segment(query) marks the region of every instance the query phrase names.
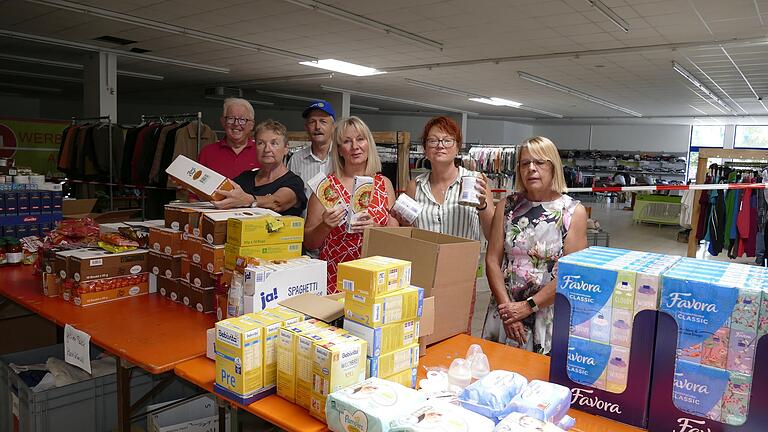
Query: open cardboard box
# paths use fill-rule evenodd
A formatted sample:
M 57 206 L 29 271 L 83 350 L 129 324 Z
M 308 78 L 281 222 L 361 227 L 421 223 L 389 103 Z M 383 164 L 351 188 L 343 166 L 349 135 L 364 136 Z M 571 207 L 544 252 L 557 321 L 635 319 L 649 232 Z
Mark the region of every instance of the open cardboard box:
M 428 298 L 432 297 L 432 331 L 428 333 L 423 319 L 420 340 L 422 346 L 432 344 L 467 331 L 480 251 L 480 242 L 409 227 L 399 228 L 370 228 L 365 230 L 362 257 L 378 255 L 412 261 L 411 284 L 425 289 L 425 315 L 428 309 L 427 302 Z
M 92 216 L 91 214 L 94 207 L 97 202 L 97 199 L 64 199 L 62 202 L 62 209 L 63 217 L 73 219 L 78 219 Z

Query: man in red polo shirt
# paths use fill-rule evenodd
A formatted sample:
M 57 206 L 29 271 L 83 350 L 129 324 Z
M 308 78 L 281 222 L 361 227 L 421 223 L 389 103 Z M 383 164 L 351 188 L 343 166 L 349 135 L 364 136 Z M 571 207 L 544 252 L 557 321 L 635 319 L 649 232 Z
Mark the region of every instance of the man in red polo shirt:
M 198 157 L 200 163 L 231 179 L 236 177 L 243 172 L 259 167 L 257 159 L 255 142 L 252 134 L 254 126 L 254 110 L 251 104 L 246 100 L 238 98 L 229 98 L 224 101 L 222 116 L 220 120 L 226 134 L 225 138 L 202 148 Z

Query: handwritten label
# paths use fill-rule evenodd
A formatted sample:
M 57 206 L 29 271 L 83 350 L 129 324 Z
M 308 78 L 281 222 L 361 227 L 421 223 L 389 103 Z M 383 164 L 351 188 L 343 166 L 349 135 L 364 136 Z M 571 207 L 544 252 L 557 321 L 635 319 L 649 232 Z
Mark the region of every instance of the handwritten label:
M 90 335 L 82 331 L 76 329 L 67 323 L 64 330 L 64 340 L 65 360 L 66 362 L 82 369 L 88 373 L 91 374 L 90 349 Z

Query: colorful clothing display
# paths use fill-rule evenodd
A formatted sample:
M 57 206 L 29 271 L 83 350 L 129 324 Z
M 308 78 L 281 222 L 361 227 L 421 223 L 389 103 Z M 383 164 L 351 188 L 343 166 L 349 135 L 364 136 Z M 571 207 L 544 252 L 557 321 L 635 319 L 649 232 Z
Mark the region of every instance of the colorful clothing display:
M 508 296 L 512 302 L 524 301 L 529 297 L 535 294 L 555 278 L 554 271 L 555 263 L 563 254 L 564 243 L 574 211 L 580 202 L 564 194 L 554 201 L 542 202 L 532 202 L 519 193 L 513 193 L 505 199 L 504 224 L 505 239 L 502 267 Z M 491 296 L 482 335 L 483 338 L 544 354 L 549 353 L 551 346 L 553 306 L 544 307 L 523 320 L 527 342 L 524 346 L 519 345 L 515 340 L 507 337 L 502 320 L 499 314 L 497 301 Z

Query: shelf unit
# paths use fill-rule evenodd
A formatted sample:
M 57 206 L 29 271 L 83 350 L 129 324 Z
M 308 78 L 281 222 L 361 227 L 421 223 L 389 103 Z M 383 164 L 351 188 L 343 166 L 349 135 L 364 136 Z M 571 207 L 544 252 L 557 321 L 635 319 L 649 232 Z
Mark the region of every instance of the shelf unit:
M 658 177 L 674 179 L 684 179 L 686 175 L 685 170 L 688 162 L 676 160 L 679 158 L 685 158 L 687 154 L 683 153 L 642 152 L 646 156 L 670 156 L 676 159 L 671 161 L 665 160 L 647 160 L 624 159 L 615 156 L 620 155 L 626 155 L 627 151 L 605 151 L 595 152 L 595 154 L 609 157 L 568 157 L 569 150 L 560 152 L 564 165 L 579 169 L 580 171 L 590 173 L 609 173 L 613 174 L 622 173 L 641 175 L 653 175 Z M 642 169 L 643 168 L 666 168 L 673 171 L 665 171 Z M 639 169 L 617 169 L 619 165 L 636 168 Z M 673 170 L 682 170 L 682 172 L 677 172 Z M 590 162 L 589 165 L 582 162 Z

